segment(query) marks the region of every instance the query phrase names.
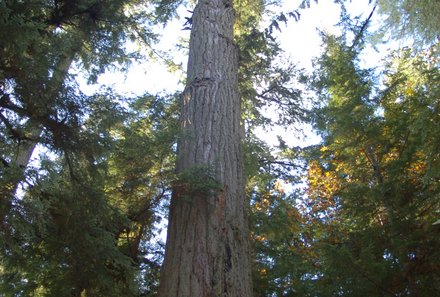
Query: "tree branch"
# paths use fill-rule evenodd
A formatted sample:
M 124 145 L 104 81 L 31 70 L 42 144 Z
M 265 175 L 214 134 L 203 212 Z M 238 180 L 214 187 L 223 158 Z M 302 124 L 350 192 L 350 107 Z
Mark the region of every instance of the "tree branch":
M 369 24 L 377 6 L 378 5 L 375 5 L 367 18 L 364 22 L 360 30 L 356 36 L 350 49 L 352 49 L 356 46 L 366 30 Z

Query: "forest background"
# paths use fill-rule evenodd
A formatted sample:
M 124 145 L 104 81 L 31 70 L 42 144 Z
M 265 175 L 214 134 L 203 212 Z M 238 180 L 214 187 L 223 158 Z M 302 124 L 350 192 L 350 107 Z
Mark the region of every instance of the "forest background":
M 335 1 L 341 8 L 339 30 L 321 31 L 323 52 L 314 60 L 312 70 L 303 69 L 284 56 L 276 38 L 284 35 L 285 23 L 295 22 L 300 28 L 302 15 L 312 6 L 318 9 L 324 3 L 305 1 L 292 8 L 280 8 L 281 2 L 237 1 L 235 8 L 239 19 L 235 28 L 235 41 L 240 51 L 239 86 L 243 112 L 245 166 L 252 244 L 254 296 L 435 296 L 440 294 L 440 228 L 439 51 L 440 7 L 437 1 L 400 1 L 366 2 L 363 14 L 349 14 L 350 2 Z M 54 1 L 35 0 L 31 1 L 1 1 L 0 6 L 0 122 L 1 232 L 0 293 L 6 296 L 157 296 L 160 266 L 163 259 L 163 242 L 157 240 L 158 228 L 166 217 L 171 188 L 176 179 L 174 167 L 179 130 L 178 85 L 161 92 L 128 95 L 119 93 L 113 86 L 86 87 L 83 78 L 92 86 L 108 71 L 127 71 L 132 63 L 158 61 L 173 71 L 183 71 L 184 54 L 177 60 L 156 48 L 159 37 L 156 30 L 180 15 L 177 30 L 190 29 L 192 3 L 177 1 Z M 301 127 L 312 127 L 320 137 L 320 143 L 304 147 L 288 141 L 302 134 Z M 261 128 L 292 127 L 269 144 L 257 136 Z M 384 60 L 371 62 L 364 55 L 390 46 L 396 49 L 383 54 Z M 206 181 L 191 180 L 202 191 Z M 184 38 L 179 47 L 185 54 L 188 44 Z M 296 47 L 302 47 L 303 40 L 295 40 Z

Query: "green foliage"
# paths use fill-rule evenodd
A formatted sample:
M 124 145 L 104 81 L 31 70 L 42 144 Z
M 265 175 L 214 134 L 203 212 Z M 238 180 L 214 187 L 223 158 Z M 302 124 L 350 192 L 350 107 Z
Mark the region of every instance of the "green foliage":
M 177 8 L 183 3 L 185 3 L 189 1 L 179 0 L 152 0 L 154 1 L 150 1 L 155 4 L 155 13 L 156 17 L 155 22 L 162 23 L 166 24 L 165 23 L 171 19 L 176 16 Z
M 275 60 L 283 54 L 278 43 L 270 32 L 272 25 L 267 28 L 260 28 L 260 22 L 263 14 L 268 8 L 268 4 L 263 5 L 260 1 L 237 1 L 238 18 L 235 30 L 235 39 L 239 52 L 239 77 L 238 81 L 243 113 L 243 120 L 250 134 L 256 126 L 278 124 L 286 125 L 298 121 L 304 113 L 300 103 L 301 92 L 294 86 L 293 82 L 298 76 L 301 70 L 288 61 L 279 62 Z M 278 115 L 272 118 L 265 115 L 264 111 L 273 106 L 278 106 L 274 112 Z
M 355 58 L 349 48 L 329 40 L 325 54 L 320 61 L 319 87 L 324 87 L 325 106 L 316 109 L 317 127 L 323 131 L 324 142 L 311 160 L 320 164 L 319 169 L 309 168 L 309 186 L 308 195 L 312 209 L 322 221 L 323 230 L 337 230 L 337 238 L 327 231 L 317 238 L 317 249 L 322 256 L 323 274 L 317 283 L 329 290 L 328 280 L 335 286 L 328 295 L 341 294 L 345 296 L 381 296 L 385 294 L 438 295 L 438 279 L 434 262 L 439 257 L 437 229 L 432 224 L 435 220 L 435 211 L 438 207 L 438 164 L 437 160 L 438 148 L 432 146 L 437 140 L 437 128 L 431 125 L 439 120 L 433 112 L 437 107 L 439 72 L 424 57 L 414 56 L 407 49 L 390 57 L 387 69 L 384 89 L 372 91 L 371 87 L 376 81 L 353 62 Z M 350 269 L 339 267 L 338 262 L 342 259 L 348 261 Z
M 388 31 L 394 39 L 407 38 L 413 38 L 418 45 L 432 44 L 438 42 L 438 33 L 440 30 L 440 9 L 437 0 L 414 1 L 404 0 L 395 1 L 383 0 L 379 0 L 378 3 L 380 11 L 385 17 L 385 24 L 384 29 Z
M 305 296 L 312 289 L 306 278 L 308 274 L 313 275 L 315 270 L 310 260 L 314 256 L 308 252 L 306 233 L 303 219 L 298 210 L 296 200 L 301 194 L 300 192 L 286 196 L 274 181 L 271 187 L 252 192 L 252 209 L 250 218 L 253 226 L 252 233 L 256 260 L 254 268 L 254 296 Z
M 262 168 L 263 161 L 273 158 L 269 147 L 262 141 L 258 139 L 253 135 L 251 133 L 245 140 L 243 144 L 244 162 L 244 171 L 245 175 L 248 180 L 248 186 L 252 188 L 254 179 L 258 180 L 257 184 L 260 184 L 261 181 L 267 179 L 267 178 L 272 179 L 272 177 L 264 173 L 264 167 Z M 265 184 L 265 182 L 262 183 Z
M 174 187 L 176 187 L 178 192 L 182 198 L 187 199 L 191 202 L 191 196 L 201 194 L 211 193 L 218 190 L 222 190 L 223 186 L 217 179 L 218 174 L 215 170 L 215 166 L 211 164 L 199 164 L 178 174 L 175 183 Z
M 43 158 L 38 169 L 29 168 L 27 179 L 28 186 L 22 199 L 16 201 L 7 216 L 7 224 L 14 228 L 12 232 L 2 229 L 2 255 L 9 255 L 2 262 L 2 291 L 12 295 L 22 291 L 29 295 L 35 294 L 43 296 L 62 296 L 77 295 L 84 291 L 88 294 L 102 296 L 137 296 L 142 293 L 154 292 L 157 281 L 161 246 L 150 247 L 146 244 L 154 236 L 153 224 L 161 219 L 159 214 L 171 182 L 177 129 L 175 95 L 165 98 L 146 95 L 133 101 L 132 109 L 123 111 L 120 106 L 111 103 L 105 94 L 95 95 L 89 115 L 82 124 L 86 129 L 69 141 L 78 141 L 78 145 L 70 146 L 64 150 L 64 156 Z M 154 260 L 146 261 L 146 257 L 153 252 L 159 253 Z M 152 278 L 145 280 L 144 273 Z M 150 158 L 144 158 L 147 152 Z
M 149 262 L 144 259 L 151 251 L 147 244 L 154 234 L 153 223 L 157 221 L 169 187 L 176 135 L 175 96 L 163 97 L 143 96 L 127 106 L 128 98 L 123 99 L 107 89 L 88 97 L 82 93 L 69 70 L 76 61 L 76 68 L 88 74 L 91 82 L 107 69 L 116 65 L 127 66 L 132 60 L 140 57 L 139 53 L 126 51 L 125 41 L 139 39 L 145 42 L 154 42 L 156 37 L 151 31 L 151 22 L 155 17 L 145 1 L 49 1 L 4 1 L 0 3 L 0 52 L 0 155 L 1 218 L 0 239 L 1 254 L 0 271 L 0 291 L 6 296 L 134 296 L 154 292 L 160 258 L 160 245 L 157 257 Z M 26 159 L 22 164 L 17 161 L 28 148 L 32 151 L 37 145 L 41 153 L 32 167 Z M 151 280 L 140 276 L 143 272 L 150 271 Z
M 91 176 L 93 184 L 84 175 L 80 178 L 70 179 L 70 173 L 61 166 L 48 160 L 43 167 L 46 173 L 35 176 L 37 180 L 26 193 L 21 203 L 11 210 L 8 222 L 16 231 L 5 235 L 1 253 L 7 256 L 2 261 L 1 291 L 13 295 L 23 292 L 27 295 L 43 291 L 42 296 L 62 296 L 77 295 L 84 290 L 107 296 L 133 295 L 135 291 L 133 280 L 134 268 L 130 259 L 118 250 L 115 235 L 119 227 L 126 220 L 119 211 L 108 204 L 98 180 Z
M 284 155 L 307 161 L 307 172 L 297 172 L 306 182 L 305 192 L 295 191 L 288 195 L 279 191 L 277 173 L 271 172 L 263 181 L 253 184 L 249 189 L 251 197 L 251 218 L 256 260 L 254 275 L 256 296 L 418 296 L 439 295 L 438 263 L 440 242 L 438 238 L 439 178 L 438 114 L 439 70 L 434 46 L 422 53 L 417 49 L 406 48 L 392 53 L 388 58 L 380 81 L 371 69 L 361 69 L 358 56 L 363 44 L 348 45 L 345 37 L 323 35 L 325 48 L 322 56 L 316 60 L 314 74 L 311 85 L 316 94 L 310 120 L 323 139 L 322 144 L 308 148 L 300 154 Z
M 379 6 L 388 16 L 388 28 L 394 28 L 399 36 L 410 36 L 423 44 L 434 44 L 423 51 L 408 48 L 389 55 L 381 83 L 369 69 L 360 69 L 358 57 L 362 42 L 349 46 L 344 38 L 324 35 L 325 54 L 316 61 L 316 75 L 311 79 L 318 98 L 311 113 L 307 114 L 302 107 L 301 94 L 293 82 L 301 79 L 300 70 L 287 61 L 276 61 L 282 52 L 272 33 L 290 18 L 299 18 L 298 11 L 280 13 L 264 28 L 259 27 L 270 3 L 256 1 L 234 1 L 237 17 L 235 41 L 239 50 L 239 84 L 246 135 L 244 147 L 255 263 L 254 274 L 256 296 L 369 296 L 402 295 L 433 296 L 439 294 L 439 215 L 440 187 L 439 68 L 437 38 L 438 8 L 432 0 L 418 3 L 379 1 Z M 161 242 L 153 243 L 154 227 L 166 215 L 165 206 L 172 186 L 183 188 L 183 197 L 222 189 L 212 165 L 200 165 L 177 175 L 173 174 L 178 126 L 176 96 L 141 96 L 135 99 L 121 98 L 108 89 L 87 97 L 82 93 L 69 71 L 73 62 L 93 82 L 109 67 L 125 67 L 142 56 L 139 52 L 128 52 L 124 42 L 141 40 L 149 46 L 157 39 L 150 25 L 169 21 L 182 1 L 104 1 L 98 0 L 60 1 L 33 0 L 29 1 L 1 1 L 0 6 L 0 174 L 1 217 L 0 234 L 0 291 L 7 296 L 155 296 L 163 247 Z M 281 139 L 276 153 L 253 135 L 254 127 L 276 123 L 287 125 L 303 120 L 307 116 L 323 138 L 323 144 L 303 150 L 287 148 Z M 34 165 L 16 163 L 21 150 L 39 143 L 42 153 Z M 266 108 L 275 109 L 279 118 L 274 120 L 264 115 Z M 295 182 L 294 190 L 286 192 L 283 182 Z M 351 22 L 348 26 L 357 34 L 359 28 Z M 303 1 L 303 7 L 308 7 L 312 1 Z M 299 169 L 305 163 L 307 171 Z

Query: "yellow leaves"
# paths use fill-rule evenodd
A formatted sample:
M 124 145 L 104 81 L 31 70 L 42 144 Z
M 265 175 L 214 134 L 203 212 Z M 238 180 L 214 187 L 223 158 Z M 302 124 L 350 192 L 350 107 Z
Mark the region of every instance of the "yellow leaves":
M 266 276 L 267 274 L 267 269 L 265 268 L 262 268 L 258 269 L 259 274 L 262 276 Z
M 410 164 L 409 171 L 416 174 L 420 174 L 424 172 L 426 168 L 426 165 L 424 161 L 419 160 L 419 161 L 414 162 Z
M 416 91 L 414 89 L 410 88 L 406 88 L 404 91 L 404 94 L 409 97 L 411 97 L 415 95 L 416 95 Z
M 342 162 L 339 162 L 334 165 L 336 165 L 335 170 L 335 172 L 342 172 L 346 171 L 347 166 L 348 165 Z
M 326 171 L 322 168 L 318 162 L 314 162 L 310 164 L 307 177 L 308 179 L 308 187 L 307 192 L 308 196 L 313 202 L 312 211 L 323 211 L 327 210 L 327 208 L 335 205 L 334 197 L 339 190 L 341 186 L 340 181 L 337 176 L 335 171 Z
M 390 148 L 388 153 L 383 157 L 383 161 L 386 163 L 393 161 L 394 161 L 399 158 L 400 154 L 400 152 L 399 148 L 395 147 L 391 148 Z
M 266 195 L 261 199 L 262 200 L 255 203 L 255 209 L 258 211 L 262 211 L 267 209 L 270 205 L 270 199 L 269 201 L 270 196 L 268 195 Z
M 259 242 L 263 242 L 267 240 L 267 238 L 263 235 L 256 235 L 254 238 L 255 240 Z
M 309 196 L 322 197 L 329 198 L 335 194 L 340 188 L 340 184 L 337 176 L 334 171 L 324 171 L 321 167 L 317 162 L 313 162 L 310 166 L 308 172 Z
M 281 179 L 277 179 L 273 182 L 273 186 L 271 190 L 261 194 L 262 195 L 260 200 L 256 202 L 254 207 L 258 211 L 267 211 L 271 206 L 275 200 L 284 194 L 288 191 L 288 184 L 285 180 Z
M 427 165 L 425 161 L 421 160 L 417 160 L 409 164 L 409 165 L 406 170 L 406 172 L 408 176 L 411 181 L 417 183 L 418 179 L 419 181 L 426 171 Z
M 403 91 L 404 95 L 409 96 L 407 97 L 411 97 L 413 96 L 417 93 L 415 89 L 416 86 L 414 82 L 410 81 L 407 81 L 405 85 Z

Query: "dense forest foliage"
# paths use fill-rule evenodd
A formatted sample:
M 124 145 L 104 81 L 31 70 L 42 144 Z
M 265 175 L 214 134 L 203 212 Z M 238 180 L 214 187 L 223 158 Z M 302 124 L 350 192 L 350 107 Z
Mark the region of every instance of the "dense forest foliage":
M 236 17 L 234 41 L 239 51 L 238 84 L 242 107 L 243 145 L 253 264 L 254 296 L 440 296 L 440 120 L 440 58 L 439 53 L 440 7 L 437 1 L 386 0 L 370 1 L 370 9 L 360 17 L 350 15 L 346 8 L 349 1 L 333 1 L 341 5 L 340 36 L 322 32 L 323 54 L 315 59 L 313 71 L 302 70 L 289 61 L 280 60 L 283 52 L 275 35 L 283 34 L 283 23 L 296 21 L 301 24 L 301 14 L 318 1 L 302 1 L 295 11 L 279 11 L 279 1 L 248 0 L 234 2 Z M 24 1 L 2 0 L 0 8 L 0 296 L 156 296 L 165 246 L 157 235 L 166 220 L 171 189 L 179 177 L 175 174 L 176 144 L 180 138 L 178 97 L 181 92 L 127 97 L 105 87 L 90 95 L 81 90 L 77 75 L 84 75 L 90 84 L 96 84 L 100 75 L 110 70 L 126 71 L 135 60 L 147 63 L 158 54 L 154 46 L 160 38 L 154 31 L 177 17 L 178 8 L 192 9 L 195 3 L 177 0 L 82 0 L 68 1 L 28 0 Z M 277 146 L 268 145 L 257 133 L 258 129 L 277 125 L 300 128 L 310 124 L 322 140 L 318 145 L 290 147 L 285 141 L 296 135 L 282 135 Z M 384 43 L 399 43 L 379 65 L 366 65 L 362 55 L 370 54 Z M 192 175 L 186 177 L 199 192 L 207 188 L 207 181 Z M 191 26 L 191 18 L 186 20 L 181 16 L 182 27 Z M 372 22 L 380 22 L 379 31 L 369 29 Z M 269 106 L 276 114 L 269 117 L 265 111 Z

